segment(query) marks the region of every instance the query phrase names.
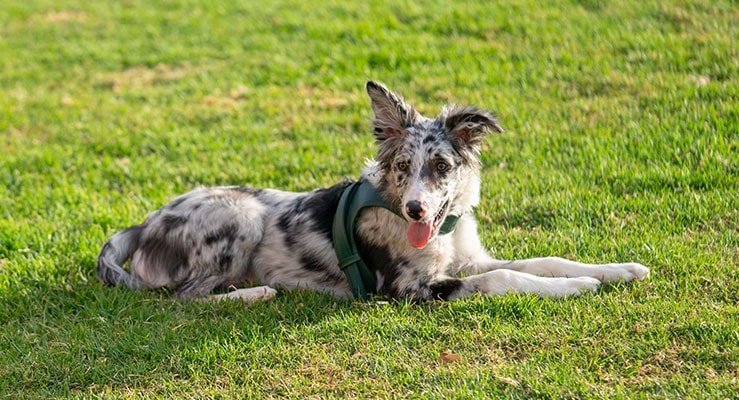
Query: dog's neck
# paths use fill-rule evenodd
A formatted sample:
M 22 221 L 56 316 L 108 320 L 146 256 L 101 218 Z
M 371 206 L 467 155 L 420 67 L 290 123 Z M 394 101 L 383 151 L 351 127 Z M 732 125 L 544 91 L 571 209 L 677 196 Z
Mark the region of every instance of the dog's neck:
M 388 206 L 375 187 L 369 182 L 360 180 L 346 187 L 339 201 L 332 225 L 332 239 L 340 268 L 345 274 L 355 298 L 367 300 L 370 293 L 374 293 L 377 288 L 377 279 L 375 275 L 368 267 L 361 257 L 354 238 L 355 227 L 360 211 L 366 208 L 373 207 L 384 208 L 394 213 L 400 220 L 404 220 L 403 216 L 397 213 Z M 459 216 L 449 214 L 438 231 L 441 236 L 454 232 Z

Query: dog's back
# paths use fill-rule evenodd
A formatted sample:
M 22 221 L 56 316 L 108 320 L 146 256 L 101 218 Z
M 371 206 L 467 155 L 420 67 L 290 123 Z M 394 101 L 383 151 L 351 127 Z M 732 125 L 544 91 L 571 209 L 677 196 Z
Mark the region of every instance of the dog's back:
M 248 280 L 287 287 L 316 287 L 341 293 L 343 276 L 336 266 L 336 259 L 331 242 L 331 221 L 342 192 L 349 182 L 343 182 L 333 187 L 306 193 L 292 193 L 273 190 L 257 190 L 247 187 L 201 188 L 176 198 L 146 219 L 144 223 L 129 228 L 113 236 L 104 246 L 99 256 L 97 273 L 102 282 L 110 286 L 125 285 L 130 289 L 167 287 L 175 290 L 180 298 L 202 297 L 215 288 L 241 284 Z M 121 267 L 130 259 L 130 274 Z

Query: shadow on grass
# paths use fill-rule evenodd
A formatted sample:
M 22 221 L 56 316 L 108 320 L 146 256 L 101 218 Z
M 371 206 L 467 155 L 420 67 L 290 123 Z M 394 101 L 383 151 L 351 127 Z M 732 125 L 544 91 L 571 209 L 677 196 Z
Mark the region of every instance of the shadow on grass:
M 353 360 L 352 355 L 369 351 L 372 359 L 388 357 L 381 352 L 395 347 L 402 352 L 428 351 L 429 344 L 455 342 L 460 332 L 473 332 L 477 335 L 489 335 L 501 326 L 516 330 L 547 313 L 555 306 L 534 296 L 512 295 L 493 298 L 478 296 L 459 302 L 412 303 L 400 301 L 378 302 L 338 301 L 328 295 L 310 291 L 279 291 L 274 300 L 249 304 L 241 301 L 201 302 L 176 300 L 166 291 L 131 291 L 124 288 L 106 288 L 90 276 L 89 281 L 68 285 L 55 285 L 39 280 L 28 282 L 24 290 L 1 294 L 0 323 L 5 327 L 1 334 L 3 375 L 0 384 L 7 393 L 59 396 L 94 392 L 140 390 L 166 393 L 161 382 L 182 382 L 248 372 L 254 378 L 274 369 L 283 371 L 291 365 L 305 365 L 313 362 L 311 352 L 336 356 L 341 360 Z M 515 334 L 493 343 L 512 359 L 525 358 L 527 346 Z

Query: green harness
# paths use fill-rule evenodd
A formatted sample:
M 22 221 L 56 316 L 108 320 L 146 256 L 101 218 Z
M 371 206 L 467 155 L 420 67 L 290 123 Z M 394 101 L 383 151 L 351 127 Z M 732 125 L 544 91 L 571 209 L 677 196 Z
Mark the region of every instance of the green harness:
M 359 254 L 354 237 L 354 229 L 357 218 L 361 210 L 368 207 L 382 207 L 392 212 L 402 218 L 399 214 L 389 207 L 370 183 L 366 182 L 354 182 L 344 190 L 339 202 L 333 222 L 332 231 L 333 243 L 340 267 L 347 277 L 353 296 L 363 300 L 369 299 L 368 294 L 377 292 L 377 279 L 375 275 L 366 265 Z M 459 216 L 448 215 L 439 230 L 440 235 L 451 233 L 455 229 Z

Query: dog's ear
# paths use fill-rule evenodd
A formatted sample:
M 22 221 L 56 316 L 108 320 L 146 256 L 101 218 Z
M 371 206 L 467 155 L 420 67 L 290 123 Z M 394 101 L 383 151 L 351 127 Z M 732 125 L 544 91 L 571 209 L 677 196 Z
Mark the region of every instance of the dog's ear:
M 445 115 L 444 124 L 455 141 L 459 141 L 470 147 L 477 147 L 490 132 L 502 133 L 504 130 L 499 124 L 495 115 L 487 111 L 478 109 L 470 106 L 464 107 L 451 106 L 444 109 L 443 116 Z
M 404 130 L 414 122 L 417 116 L 416 110 L 399 95 L 391 91 L 381 83 L 372 81 L 368 81 L 366 85 L 366 89 L 371 101 L 371 106 L 374 111 L 375 117 L 373 121 L 374 133 L 377 139 L 381 141 L 390 138 L 402 136 Z

